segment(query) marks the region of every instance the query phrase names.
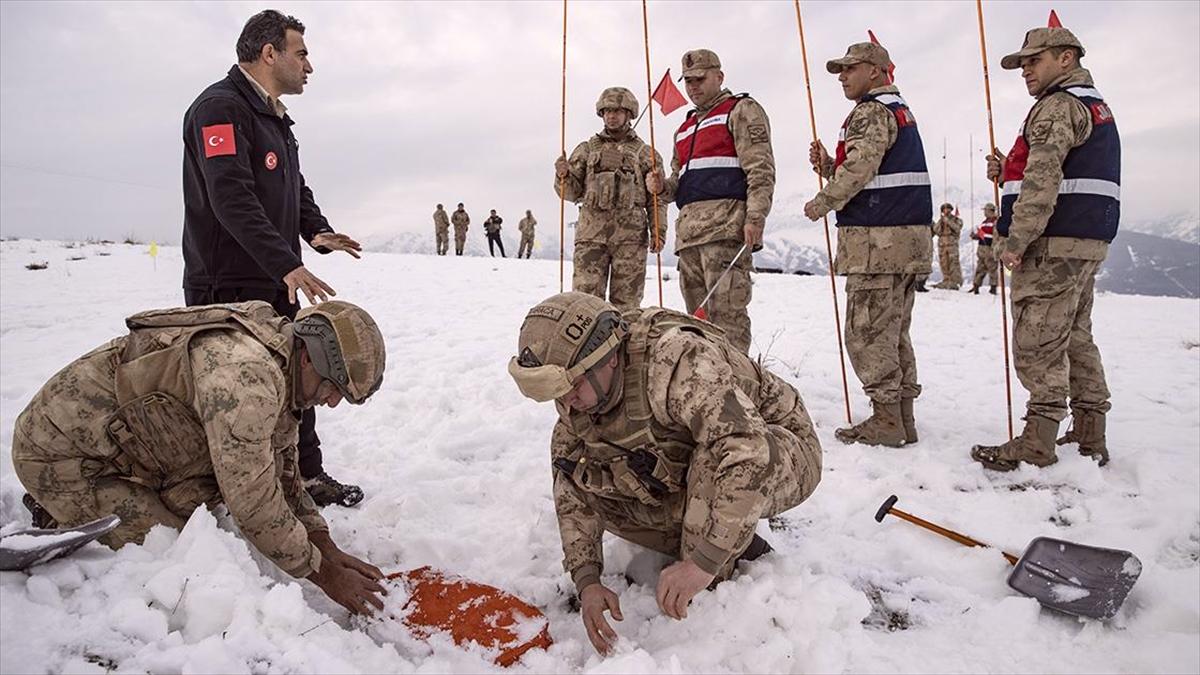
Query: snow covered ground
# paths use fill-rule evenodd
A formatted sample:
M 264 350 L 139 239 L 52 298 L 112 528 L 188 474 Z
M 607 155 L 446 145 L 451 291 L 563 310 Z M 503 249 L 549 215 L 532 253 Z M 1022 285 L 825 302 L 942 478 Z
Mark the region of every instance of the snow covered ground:
M 335 540 L 389 572 L 431 565 L 507 589 L 545 609 L 555 643 L 549 651 L 531 653 L 511 670 L 541 672 L 1198 672 L 1200 660 L 1200 301 L 1103 295 L 1096 302 L 1095 329 L 1114 395 L 1108 435 L 1114 462 L 1103 470 L 1066 448 L 1056 466 L 1000 475 L 985 472 L 967 456 L 970 444 L 1005 438 L 1004 380 L 998 299 L 943 291 L 918 296 L 913 332 L 925 392 L 916 405 L 921 442 L 899 451 L 840 445 L 832 436 L 844 416 L 827 278 L 759 274 L 751 307 L 758 353 L 802 392 L 825 447 L 825 475 L 813 499 L 760 529 L 777 550 L 713 592 L 700 593 L 684 623 L 659 615 L 651 585 L 628 585 L 622 572 L 639 551 L 609 539 L 606 583 L 620 594 L 624 616 L 618 653 L 604 660 L 594 654 L 577 615 L 568 611 L 546 451 L 554 408 L 524 400 L 504 371 L 526 308 L 559 288 L 557 262 L 372 254 L 359 261 L 343 256 L 308 256 L 310 268 L 375 315 L 387 338 L 389 362 L 383 389 L 366 405 L 319 412 L 327 466 L 336 477 L 362 485 L 368 497 L 357 509 L 326 508 Z M 144 543 L 114 553 L 94 543 L 72 557 L 20 573 L 0 573 L 0 672 L 451 672 L 496 670 L 486 654 L 459 649 L 446 640 L 380 639 L 395 632 L 363 629 L 310 584 L 289 579 L 256 557 L 225 521 L 200 510 L 180 533 L 159 527 Z M 4 241 L 0 254 L 0 532 L 29 526 L 9 454 L 15 418 L 41 384 L 62 365 L 123 330 L 122 318 L 138 310 L 182 304 L 180 249 L 161 247 L 155 268 L 145 246 Z M 1054 614 L 1006 587 L 1007 565 L 997 550 L 966 549 L 895 519 L 874 523 L 875 508 L 895 492 L 899 507 L 1018 553 L 1039 534 L 1134 551 L 1145 570 L 1119 615 L 1107 624 Z M 681 308 L 676 274 L 664 283 L 665 305 Z M 855 419 L 868 414 L 867 402 L 850 374 Z M 1014 404 L 1020 412 L 1025 396 L 1014 378 Z

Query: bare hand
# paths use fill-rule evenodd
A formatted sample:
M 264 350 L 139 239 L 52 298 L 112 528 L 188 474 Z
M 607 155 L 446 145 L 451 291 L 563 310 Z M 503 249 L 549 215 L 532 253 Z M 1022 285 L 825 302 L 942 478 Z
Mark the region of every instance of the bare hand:
M 379 582 L 383 577 L 382 572 L 376 567 L 340 550 L 326 532 L 312 532 L 309 537 L 322 554 L 320 570 L 306 577 L 319 587 L 333 600 L 354 614 L 366 614 L 372 611 L 371 607 L 383 609 L 382 595 L 386 595 L 386 591 Z
M 569 170 L 569 166 L 565 156 L 561 155 L 555 160 L 555 172 L 557 177 L 564 178 L 568 175 Z
M 810 153 L 809 157 L 810 163 L 815 173 L 823 175 L 824 169 L 827 165 L 829 161 L 829 155 L 821 142 L 818 140 L 810 143 Z
M 304 266 L 300 266 L 290 272 L 283 278 L 283 282 L 287 285 L 290 303 L 297 304 L 297 288 L 302 292 L 310 304 L 315 304 L 318 298 L 322 301 L 328 300 L 327 294 L 336 296 L 334 289 L 322 280 L 307 270 Z
M 815 199 L 806 203 L 803 208 L 805 216 L 809 218 L 812 221 L 816 221 L 824 215 L 816 203 Z
M 989 180 L 994 182 L 999 179 L 1002 173 L 1004 165 L 1006 161 L 1006 156 L 997 149 L 993 148 L 992 153 L 987 156 L 987 176 Z
M 1022 262 L 1022 257 L 1012 252 L 1006 251 L 1000 254 L 1000 261 L 1006 269 L 1014 270 L 1020 266 Z
M 589 639 L 599 655 L 608 655 L 619 637 L 604 618 L 604 611 L 610 611 L 614 620 L 623 621 L 618 595 L 599 583 L 594 583 L 589 585 L 580 592 L 581 615 Z
M 687 607 L 694 596 L 709 585 L 714 580 L 714 575 L 707 573 L 690 560 L 673 563 L 661 572 L 656 593 L 657 602 L 663 613 L 672 618 L 680 620 L 687 618 Z
M 663 250 L 664 246 L 664 242 L 662 238 L 657 238 L 653 236 L 653 233 L 651 233 L 649 248 L 650 252 L 655 253 L 659 253 Z
M 660 194 L 663 190 L 663 178 L 661 170 L 656 169 L 646 174 L 645 178 L 646 188 L 649 193 L 656 195 Z
M 312 238 L 311 244 L 314 248 L 321 247 L 336 251 L 345 251 L 356 259 L 361 257 L 360 253 L 362 249 L 361 245 L 346 234 L 332 233 L 320 233 Z
M 744 227 L 744 235 L 745 243 L 749 246 L 751 251 L 757 251 L 762 248 L 764 225 L 758 225 L 746 223 Z

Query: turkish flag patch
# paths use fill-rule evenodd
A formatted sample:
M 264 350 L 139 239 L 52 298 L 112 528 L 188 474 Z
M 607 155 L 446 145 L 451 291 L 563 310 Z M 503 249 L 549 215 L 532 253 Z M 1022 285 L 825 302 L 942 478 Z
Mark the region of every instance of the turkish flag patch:
M 218 124 L 208 126 L 202 127 L 202 137 L 204 144 L 206 158 L 225 155 L 233 155 L 237 154 L 233 124 Z

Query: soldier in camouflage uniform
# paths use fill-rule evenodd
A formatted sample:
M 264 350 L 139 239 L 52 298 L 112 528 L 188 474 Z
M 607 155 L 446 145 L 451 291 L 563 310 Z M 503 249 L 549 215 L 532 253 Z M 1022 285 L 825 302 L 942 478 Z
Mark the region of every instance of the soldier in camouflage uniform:
M 959 246 L 959 240 L 963 225 L 963 221 L 953 214 L 953 205 L 946 203 L 940 207 L 941 214 L 939 220 L 933 225 L 933 234 L 938 238 L 938 252 L 939 264 L 942 274 L 942 281 L 935 285 L 935 288 L 953 290 L 958 290 L 962 284 L 962 271 L 960 263 Z
M 559 417 L 552 434 L 553 491 L 564 554 L 564 569 L 570 573 L 580 596 L 582 618 L 593 646 L 605 654 L 617 637 L 603 616 L 606 609 L 620 621 L 619 598 L 602 584 L 602 538 L 605 531 L 677 559 L 658 579 L 657 601 L 664 614 L 682 620 L 694 594 L 731 574 L 737 561 L 753 559 L 772 549 L 755 532 L 757 522 L 797 506 L 811 495 L 821 478 L 821 448 L 799 392 L 724 340 L 720 328 L 687 315 L 662 308 L 635 309 L 619 314 L 614 306 L 587 294 L 573 292 L 552 296 L 529 311 L 520 330 L 517 355 L 510 360 L 509 371 L 525 396 L 541 402 L 555 400 Z
M 695 106 L 675 134 L 671 176 L 663 182 L 658 174 L 647 177 L 650 189 L 678 206 L 676 245 L 681 289 L 688 313 L 693 313 L 732 262 L 732 269 L 704 308 L 710 321 L 725 329 L 729 342 L 747 354 L 751 343 L 751 322 L 747 309 L 752 297 L 752 252 L 761 249 L 765 222 L 772 206 L 775 183 L 775 169 L 769 120 L 762 106 L 747 94 L 734 94 L 723 86 L 724 76 L 718 56 L 708 49 L 687 51 L 681 59 L 687 94 Z M 748 250 L 738 255 L 744 244 Z
M 320 404 L 335 407 L 343 398 L 358 405 L 380 387 L 385 363 L 384 343 L 375 323 L 366 312 L 348 303 L 333 300 L 301 310 L 293 322 L 276 314 L 266 302 L 253 302 L 143 312 L 125 320 L 132 332 L 95 349 L 63 368 L 42 387 L 17 419 L 12 442 L 13 467 L 18 478 L 52 521 L 38 526 L 76 526 L 115 512 L 122 524 L 100 540 L 112 548 L 141 541 L 154 524 L 181 528 L 198 506 L 225 504 L 243 536 L 259 551 L 288 574 L 313 581 L 333 599 L 355 613 L 382 606 L 379 569 L 338 549 L 299 474 L 297 447 L 300 411 Z
M 890 57 L 884 47 L 871 43 L 851 44 L 845 57 L 827 62 L 827 71 L 838 74 L 846 97 L 857 104 L 844 122 L 835 157 L 830 157 L 819 141 L 813 143 L 809 158 L 815 170 L 830 179 L 823 189 L 804 207 L 805 215 L 815 221 L 831 210 L 837 210 L 838 239 L 835 272 L 847 276 L 845 342 L 854 370 L 873 406 L 873 415 L 858 425 L 836 430 L 838 440 L 896 447 L 918 441 L 912 402 L 920 394 L 915 357 L 909 333 L 918 276 L 930 273 L 932 200 L 923 148 L 914 116 L 889 78 Z
M 530 258 L 534 246 L 535 230 L 537 223 L 530 210 L 527 210 L 524 218 L 519 221 L 518 227 L 521 237 L 517 257 L 521 258 L 523 254 L 526 259 Z
M 469 227 L 470 217 L 466 212 L 462 203 L 459 203 L 455 212 L 451 215 L 451 219 L 454 229 L 456 256 L 462 256 Z
M 632 92 L 622 87 L 610 87 L 601 92 L 594 108 L 603 121 L 604 129 L 575 148 L 569 159 L 561 156 L 555 162 L 555 191 L 564 199 L 581 205 L 575 232 L 572 289 L 605 298 L 624 310 L 639 307 L 644 294 L 647 250 L 659 251 L 666 232 L 660 232 L 657 240 L 651 242 L 654 223 L 653 199 L 646 189 L 644 176 L 655 166 L 662 166 L 661 155 L 651 156 L 651 150 L 631 128 L 631 121 L 638 115 L 638 102 Z M 658 227 L 666 228 L 666 204 L 662 203 L 659 210 Z
M 436 246 L 436 253 L 440 256 L 447 254 L 449 246 L 449 229 L 450 223 L 448 215 L 445 211 L 442 204 L 437 204 L 433 217 L 435 226 Z
M 1000 262 L 1012 271 L 1013 355 L 1017 376 L 1029 393 L 1024 430 L 1019 437 L 997 446 L 975 446 L 971 455 L 988 468 L 1004 471 L 1015 469 L 1021 461 L 1044 467 L 1057 461 L 1055 446 L 1059 424 L 1071 411 L 1073 426 L 1056 444 L 1077 443 L 1079 452 L 1104 464 L 1110 459 L 1106 443 L 1106 414 L 1111 406 L 1101 356 L 1091 333 L 1095 276 L 1118 229 L 1120 209 L 1120 139 L 1112 113 L 1096 88 L 1090 73 L 1079 65 L 1085 48 L 1067 28 L 1057 27 L 1030 29 L 1020 51 L 1002 58 L 1003 69 L 1020 69 L 1029 94 L 1037 99 L 1012 150 L 1005 156 L 995 149 L 989 159 L 988 176 L 1004 183 L 995 244 Z
M 978 242 L 976 253 L 975 269 L 970 293 L 975 294 L 979 293 L 980 286 L 986 278 L 990 283 L 990 294 L 996 295 L 998 279 L 998 265 L 993 252 L 993 243 L 995 231 L 995 224 L 998 218 L 995 204 L 988 203 L 983 207 L 984 221 L 970 236 Z

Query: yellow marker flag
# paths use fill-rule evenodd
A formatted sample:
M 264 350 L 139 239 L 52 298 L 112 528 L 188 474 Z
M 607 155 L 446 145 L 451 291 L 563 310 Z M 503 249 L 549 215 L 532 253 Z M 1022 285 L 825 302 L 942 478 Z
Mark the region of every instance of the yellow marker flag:
M 152 241 L 149 247 L 149 254 L 152 258 L 156 258 L 158 254 L 158 247 L 156 242 Z

